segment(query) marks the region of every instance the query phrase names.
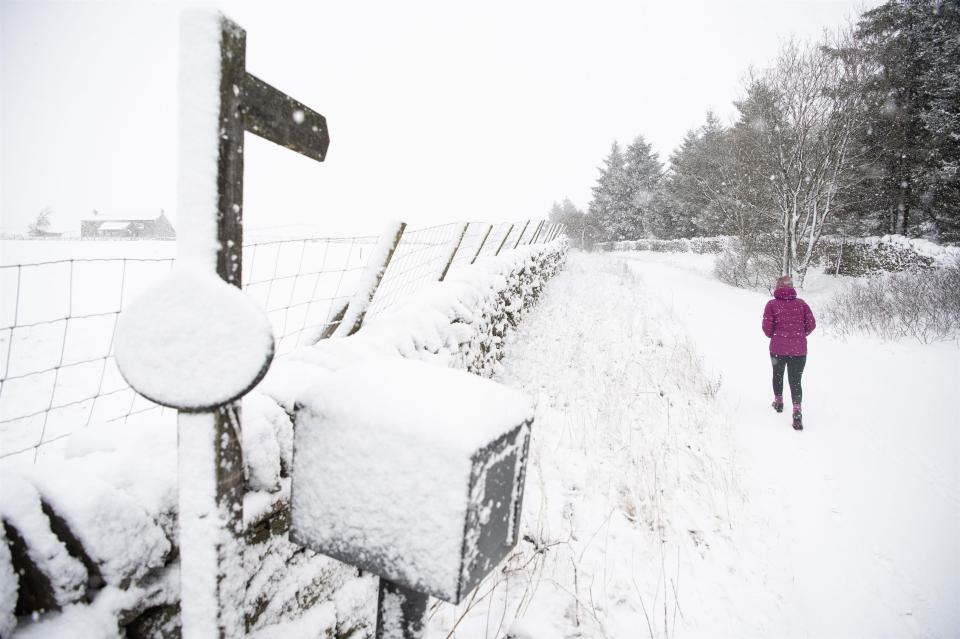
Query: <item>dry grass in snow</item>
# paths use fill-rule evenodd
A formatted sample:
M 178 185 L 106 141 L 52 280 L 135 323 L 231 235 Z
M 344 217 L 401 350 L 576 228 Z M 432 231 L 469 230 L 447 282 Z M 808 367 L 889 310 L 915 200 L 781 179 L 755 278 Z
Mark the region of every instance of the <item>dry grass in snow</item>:
M 506 563 L 477 589 L 474 597 L 457 607 L 435 604 L 430 637 L 666 637 L 717 634 L 735 635 L 745 627 L 730 612 L 730 598 L 770 599 L 756 573 L 747 571 L 731 539 L 744 498 L 734 479 L 736 462 L 729 437 L 730 424 L 716 398 L 720 380 L 706 378 L 685 334 L 622 261 L 603 256 L 572 254 L 567 269 L 550 284 L 539 305 L 510 340 L 500 380 L 535 396 L 537 404 L 520 544 Z

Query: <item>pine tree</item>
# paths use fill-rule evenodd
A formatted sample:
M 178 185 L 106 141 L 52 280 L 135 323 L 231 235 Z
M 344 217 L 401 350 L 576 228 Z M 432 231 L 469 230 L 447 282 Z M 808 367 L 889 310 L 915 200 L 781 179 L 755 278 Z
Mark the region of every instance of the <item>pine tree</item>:
M 647 223 L 655 217 L 655 206 L 661 201 L 658 197 L 663 175 L 663 167 L 656 154 L 642 136 L 637 136 L 627 148 L 625 155 L 626 196 L 629 207 L 625 224 L 630 239 L 638 239 L 648 234 Z
M 892 0 L 863 14 L 857 26 L 855 47 L 858 54 L 875 62 L 878 68 L 867 83 L 868 123 L 861 133 L 859 143 L 876 161 L 862 167 L 863 181 L 858 193 L 861 223 L 870 231 L 916 235 L 923 234 L 942 239 L 960 240 L 960 179 L 958 172 L 960 156 L 960 3 L 936 0 Z
M 739 122 L 732 128 L 725 128 L 715 114 L 708 111 L 704 125 L 688 132 L 678 149 L 671 155 L 669 176 L 664 187 L 665 196 L 669 203 L 659 222 L 661 229 L 669 229 L 677 237 L 724 235 L 754 236 L 769 227 L 771 206 L 768 175 L 761 166 L 765 160 L 751 148 L 753 136 L 757 133 L 759 118 L 754 101 L 749 98 L 740 104 L 744 111 Z
M 739 234 L 744 224 L 738 219 L 744 204 L 738 199 L 737 191 L 740 181 L 736 174 L 736 157 L 732 147 L 731 135 L 712 112 L 708 112 L 705 124 L 699 128 L 688 132 L 680 146 L 670 157 L 671 171 L 665 189 L 670 202 L 669 217 L 660 220 L 661 233 L 668 229 L 677 237 Z
M 602 167 L 596 185 L 592 188 L 593 198 L 589 206 L 588 224 L 596 241 L 611 241 L 629 239 L 634 231 L 634 225 L 630 217 L 631 208 L 629 198 L 629 190 L 626 171 L 626 161 L 618 143 L 614 141 Z

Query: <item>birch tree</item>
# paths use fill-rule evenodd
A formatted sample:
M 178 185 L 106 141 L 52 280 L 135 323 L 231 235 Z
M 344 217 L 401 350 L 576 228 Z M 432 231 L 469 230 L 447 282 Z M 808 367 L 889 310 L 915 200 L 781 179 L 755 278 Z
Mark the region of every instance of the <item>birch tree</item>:
M 859 88 L 862 65 L 857 59 L 847 59 L 831 55 L 822 47 L 801 46 L 792 41 L 785 46 L 772 67 L 749 76 L 746 99 L 736 104 L 741 112 L 736 129 L 738 140 L 753 167 L 754 176 L 768 176 L 772 208 L 778 213 L 782 248 L 780 258 L 782 274 L 797 275 L 802 282 L 825 224 L 837 210 L 839 197 L 857 180 L 857 172 L 853 170 L 859 161 L 854 141 L 863 116 L 862 92 Z

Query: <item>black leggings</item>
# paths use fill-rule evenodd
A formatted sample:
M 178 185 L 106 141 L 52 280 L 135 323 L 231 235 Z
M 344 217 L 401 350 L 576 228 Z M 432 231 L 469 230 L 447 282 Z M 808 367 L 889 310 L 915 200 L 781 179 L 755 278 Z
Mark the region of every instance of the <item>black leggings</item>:
M 784 368 L 787 369 L 792 400 L 794 404 L 800 404 L 802 400 L 801 378 L 805 366 L 806 356 L 790 356 L 776 355 L 770 354 L 773 371 L 773 391 L 776 396 L 781 396 L 783 392 L 783 386 Z

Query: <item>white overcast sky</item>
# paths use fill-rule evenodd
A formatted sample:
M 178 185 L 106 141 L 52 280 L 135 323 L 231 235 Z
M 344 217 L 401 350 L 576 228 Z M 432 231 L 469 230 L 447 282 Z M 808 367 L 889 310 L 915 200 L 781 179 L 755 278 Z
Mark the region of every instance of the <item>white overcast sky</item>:
M 399 218 L 417 226 L 456 220 L 500 221 L 544 216 L 553 201 L 567 196 L 585 208 L 602 159 L 614 139 L 625 143 L 642 133 L 665 160 L 687 130 L 701 124 L 708 108 L 729 119 L 746 69 L 769 63 L 786 37 L 813 38 L 878 2 L 842 0 L 646 1 L 429 2 L 408 0 L 401 2 L 222 2 L 216 5 L 247 30 L 247 67 L 251 72 L 327 116 L 332 141 L 326 162 L 319 164 L 248 135 L 245 178 L 246 219 L 254 228 L 305 223 L 332 236 L 376 232 L 385 220 Z M 109 216 L 152 214 L 164 208 L 176 224 L 176 182 L 178 18 L 182 2 L 65 2 L 0 0 L 0 227 L 21 232 L 41 208 L 52 205 L 57 230 L 75 230 L 94 208 Z

